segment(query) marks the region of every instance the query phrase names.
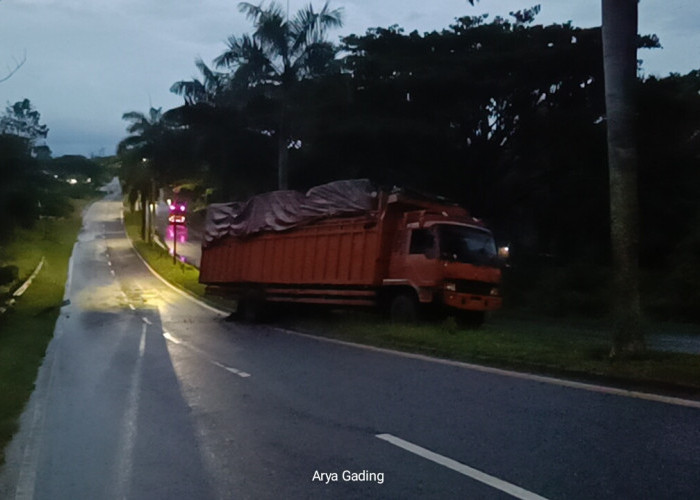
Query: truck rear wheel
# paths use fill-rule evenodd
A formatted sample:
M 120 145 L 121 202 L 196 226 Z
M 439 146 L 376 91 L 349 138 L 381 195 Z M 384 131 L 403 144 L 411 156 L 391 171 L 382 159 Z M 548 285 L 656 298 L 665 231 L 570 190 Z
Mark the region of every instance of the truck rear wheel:
M 238 301 L 237 311 L 237 315 L 240 320 L 245 322 L 252 323 L 260 322 L 263 318 L 263 301 L 258 299 L 245 298 Z
M 418 301 L 415 294 L 405 293 L 400 293 L 392 298 L 390 305 L 390 317 L 392 322 L 397 323 L 415 323 L 418 318 Z

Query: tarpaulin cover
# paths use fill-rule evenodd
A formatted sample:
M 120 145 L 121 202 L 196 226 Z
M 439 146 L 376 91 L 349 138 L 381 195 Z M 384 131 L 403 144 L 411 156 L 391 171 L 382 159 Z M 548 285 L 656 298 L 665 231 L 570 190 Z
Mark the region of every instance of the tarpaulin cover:
M 240 237 L 268 231 L 281 231 L 305 224 L 321 218 L 358 214 L 376 209 L 377 191 L 368 179 L 352 180 L 337 181 L 312 188 L 305 194 L 295 191 L 275 191 L 254 196 L 245 202 L 238 202 L 211 204 L 207 210 L 203 243 L 205 247 L 222 238 L 229 236 Z

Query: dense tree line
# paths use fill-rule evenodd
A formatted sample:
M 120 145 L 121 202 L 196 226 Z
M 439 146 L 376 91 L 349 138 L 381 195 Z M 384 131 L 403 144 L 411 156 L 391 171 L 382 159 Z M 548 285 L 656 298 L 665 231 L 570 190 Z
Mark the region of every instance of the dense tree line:
M 172 90 L 184 97 L 183 106 L 161 114 L 166 133 L 161 140 L 162 151 L 147 157 L 158 167 L 157 177 L 163 184 L 194 176 L 214 189 L 210 201 L 238 198 L 280 186 L 279 167 L 284 162 L 289 187 L 300 189 L 338 178 L 367 177 L 383 185 L 401 185 L 447 196 L 471 208 L 475 214 L 490 221 L 501 241 L 510 243 L 519 262 L 547 261 L 554 264 L 604 265 L 610 260 L 609 207 L 602 41 L 600 28 L 578 28 L 570 24 L 536 25 L 537 8 L 511 13 L 509 17 L 465 16 L 441 32 L 407 33 L 397 26 L 370 29 L 363 35 L 345 36 L 338 47 L 325 42 L 319 29 L 316 39 L 302 39 L 312 50 L 297 62 L 298 73 L 285 68 L 293 61 L 284 47 L 294 46 L 292 31 L 322 12 L 332 17 L 331 28 L 342 19 L 338 11 L 301 12 L 289 22 L 274 5 L 268 12 L 243 3 L 255 30 L 252 36 L 232 37 L 212 69 L 202 61 L 196 61 L 202 78 L 174 83 Z M 689 74 L 637 80 L 640 212 L 641 257 L 644 268 L 663 269 L 690 255 L 698 239 L 700 138 L 700 70 Z M 654 35 L 639 37 L 639 47 L 653 48 L 660 44 Z
M 6 107 L 5 113 L 0 116 L 0 211 L 0 247 L 10 239 L 18 228 L 30 228 L 42 217 L 62 217 L 72 212 L 71 198 L 83 197 L 93 192 L 94 188 L 107 180 L 107 171 L 98 163 L 81 156 L 64 156 L 52 159 L 50 150 L 44 141 L 49 131 L 48 127 L 41 123 L 41 116 L 27 98 Z M 0 265 L 4 256 L 0 250 Z

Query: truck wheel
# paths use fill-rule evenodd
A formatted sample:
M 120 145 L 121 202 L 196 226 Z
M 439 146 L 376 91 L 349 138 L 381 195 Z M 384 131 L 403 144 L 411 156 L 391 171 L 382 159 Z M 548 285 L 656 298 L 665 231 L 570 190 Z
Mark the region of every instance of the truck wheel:
M 454 317 L 459 327 L 465 329 L 476 329 L 480 328 L 483 324 L 485 320 L 485 311 L 459 311 L 461 312 Z
M 240 299 L 238 303 L 237 315 L 240 320 L 245 322 L 252 323 L 260 322 L 262 320 L 263 312 L 263 301 L 254 299 Z
M 402 293 L 393 297 L 390 306 L 390 317 L 392 322 L 397 323 L 415 323 L 418 318 L 418 301 L 414 294 Z

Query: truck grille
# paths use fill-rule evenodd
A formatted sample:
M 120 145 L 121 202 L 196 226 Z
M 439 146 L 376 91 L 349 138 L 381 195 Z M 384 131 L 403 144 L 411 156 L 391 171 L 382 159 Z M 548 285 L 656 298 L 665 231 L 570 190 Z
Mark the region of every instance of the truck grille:
M 492 289 L 498 285 L 495 283 L 491 283 L 479 281 L 471 280 L 455 280 L 457 293 L 465 293 L 479 295 L 489 295 Z

